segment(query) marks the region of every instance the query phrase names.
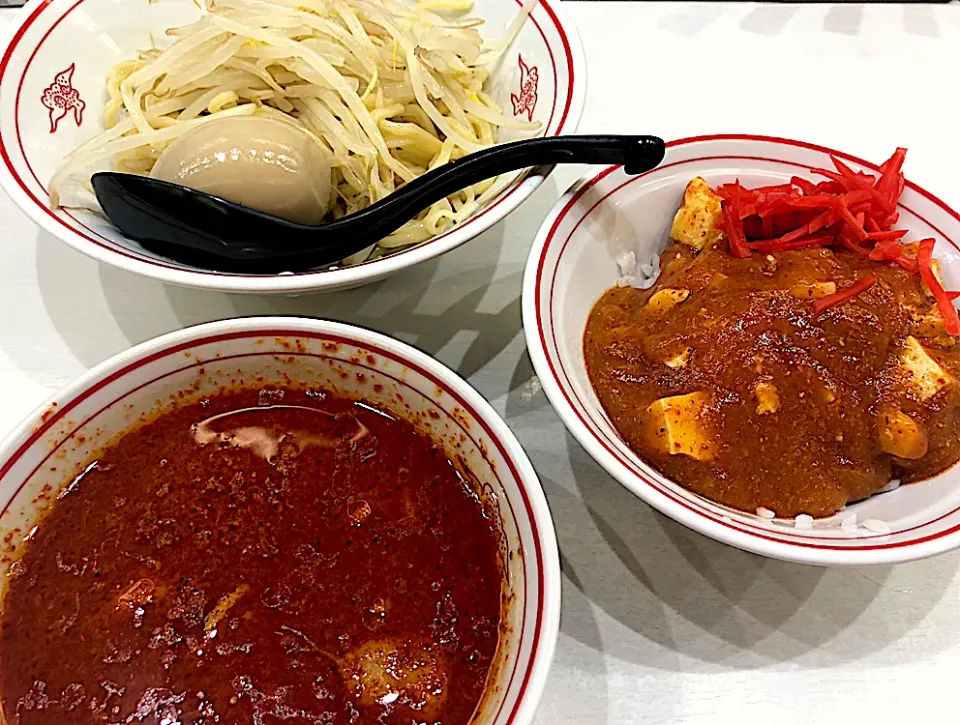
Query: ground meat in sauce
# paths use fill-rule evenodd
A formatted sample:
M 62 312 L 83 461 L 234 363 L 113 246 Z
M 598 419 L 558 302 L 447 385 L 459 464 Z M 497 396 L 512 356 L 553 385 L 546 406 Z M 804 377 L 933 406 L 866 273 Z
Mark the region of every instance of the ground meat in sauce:
M 28 545 L 5 596 L 0 624 L 0 704 L 10 725 L 62 725 L 98 723 L 275 724 L 467 723 L 482 694 L 499 639 L 502 574 L 498 532 L 475 491 L 438 445 L 411 425 L 340 397 L 278 390 L 229 393 L 168 413 L 126 435 L 56 501 Z
M 590 314 L 583 340 L 588 375 L 605 411 L 631 448 L 666 476 L 711 500 L 753 513 L 762 506 L 782 516 L 831 515 L 847 503 L 868 497 L 896 477 L 915 482 L 939 473 L 960 460 L 957 377 L 960 372 L 960 355 L 937 322 L 936 308 L 915 274 L 869 261 L 857 254 L 818 248 L 733 259 L 723 241 L 698 252 L 683 244 L 672 244 L 661 256 L 661 275 L 652 289 L 612 288 L 603 295 Z M 859 297 L 815 316 L 808 286 L 829 279 L 841 290 L 869 272 L 879 281 Z M 942 368 L 936 375 L 920 375 L 903 362 L 927 357 Z M 692 394 L 703 397 L 675 399 L 697 404 L 670 406 L 655 401 Z

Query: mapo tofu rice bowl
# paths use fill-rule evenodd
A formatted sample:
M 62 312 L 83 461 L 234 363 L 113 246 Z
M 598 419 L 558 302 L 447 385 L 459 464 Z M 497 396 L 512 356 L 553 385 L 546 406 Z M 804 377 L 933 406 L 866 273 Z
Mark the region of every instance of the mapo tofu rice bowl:
M 903 148 L 879 165 L 803 143 L 752 137 L 710 137 L 673 142 L 661 168 L 632 179 L 611 168 L 573 187 L 546 220 L 531 253 L 524 284 L 524 317 L 531 356 L 551 402 L 582 445 L 623 484 L 662 511 L 709 536 L 759 553 L 820 564 L 875 563 L 918 558 L 957 546 L 960 527 L 960 399 L 956 286 L 960 219 L 945 203 L 904 179 L 910 165 Z

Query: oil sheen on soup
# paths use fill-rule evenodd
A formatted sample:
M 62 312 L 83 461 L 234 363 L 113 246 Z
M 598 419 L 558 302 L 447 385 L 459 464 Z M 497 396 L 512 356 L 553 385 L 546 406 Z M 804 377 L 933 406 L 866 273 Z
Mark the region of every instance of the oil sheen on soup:
M 409 422 L 365 404 L 325 392 L 276 389 L 227 392 L 163 414 L 122 437 L 61 492 L 12 570 L 0 618 L 0 699 L 7 724 L 60 725 L 99 723 L 270 724 L 468 723 L 482 696 L 499 640 L 503 574 L 499 525 L 471 476 L 452 462 L 443 448 Z

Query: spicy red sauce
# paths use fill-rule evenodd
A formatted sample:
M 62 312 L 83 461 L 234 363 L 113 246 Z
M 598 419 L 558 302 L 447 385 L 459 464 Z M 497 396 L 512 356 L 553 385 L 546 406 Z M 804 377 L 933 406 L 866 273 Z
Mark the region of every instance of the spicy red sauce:
M 64 490 L 40 524 L 10 580 L 0 618 L 0 705 L 10 725 L 69 725 L 75 723 L 236 724 L 467 723 L 481 698 L 499 638 L 502 576 L 497 521 L 484 508 L 474 484 L 460 473 L 440 446 L 408 422 L 359 403 L 325 393 L 267 390 L 225 393 L 163 415 L 125 435 Z

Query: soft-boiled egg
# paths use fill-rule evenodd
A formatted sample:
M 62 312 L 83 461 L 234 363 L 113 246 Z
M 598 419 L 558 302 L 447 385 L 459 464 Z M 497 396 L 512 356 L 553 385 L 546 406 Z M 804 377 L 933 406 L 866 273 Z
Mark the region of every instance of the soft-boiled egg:
M 288 220 L 305 224 L 319 224 L 329 209 L 331 201 L 331 168 L 328 154 L 310 133 L 294 124 L 259 116 L 241 116 L 220 119 L 199 125 L 176 139 L 159 157 L 151 172 L 152 177 L 202 191 Z

